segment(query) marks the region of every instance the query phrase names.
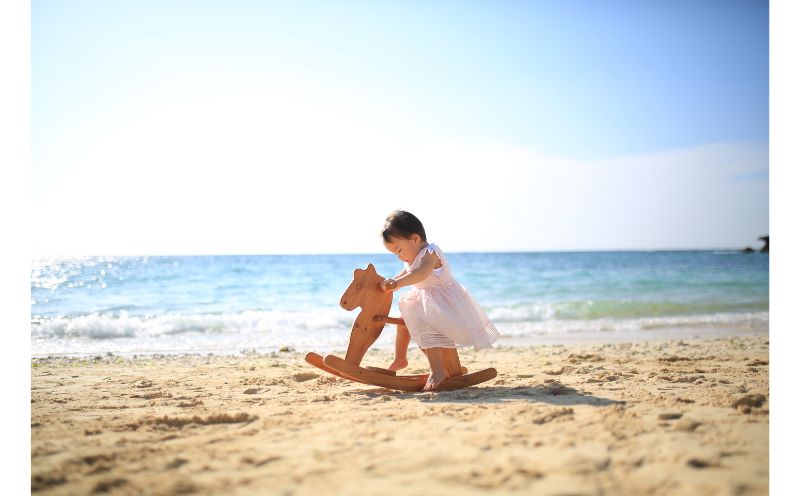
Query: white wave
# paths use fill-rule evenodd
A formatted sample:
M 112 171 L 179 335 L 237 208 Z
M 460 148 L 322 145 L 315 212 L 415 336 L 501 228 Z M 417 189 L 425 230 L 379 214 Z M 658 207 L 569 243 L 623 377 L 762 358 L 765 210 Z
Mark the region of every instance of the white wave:
M 516 322 L 539 321 L 550 320 L 555 317 L 556 309 L 552 304 L 543 303 L 537 304 L 509 306 L 492 308 L 487 311 L 487 315 L 492 321 L 503 322 Z
M 241 334 L 279 332 L 293 333 L 311 331 L 349 330 L 355 315 L 336 311 L 315 310 L 307 312 L 283 312 L 249 311 L 239 313 L 194 315 L 165 315 L 150 317 L 131 316 L 124 312 L 117 316 L 94 314 L 69 318 L 36 319 L 32 322 L 31 335 L 35 338 L 78 338 L 101 339 L 166 336 L 187 333 L 214 334 Z
M 346 350 L 352 324 L 356 314 L 338 310 L 316 310 L 305 312 L 280 312 L 252 311 L 235 314 L 205 315 L 175 315 L 146 318 L 124 314 L 114 317 L 97 314 L 73 318 L 37 319 L 32 322 L 32 356 L 65 355 L 94 355 L 110 353 L 125 355 L 182 354 L 236 354 L 253 351 L 261 353 L 274 352 L 284 347 L 299 350 L 325 352 Z M 392 350 L 394 344 L 394 326 L 387 326 L 387 332 L 383 333 L 373 347 Z
M 70 339 L 79 338 L 101 340 L 107 339 L 178 336 L 183 334 L 226 335 L 283 334 L 297 340 L 319 339 L 323 333 L 345 333 L 349 331 L 356 314 L 333 309 L 302 312 L 248 311 L 238 313 L 195 315 L 164 315 L 153 317 L 130 316 L 124 311 L 118 316 L 94 314 L 70 318 L 34 319 L 31 326 L 31 336 L 40 340 L 49 338 Z M 553 308 L 543 305 L 516 309 L 500 307 L 489 315 L 503 335 L 524 336 L 558 333 L 601 332 L 615 331 L 632 332 L 668 327 L 738 325 L 766 326 L 769 322 L 769 312 L 724 313 L 697 315 L 617 319 L 603 318 L 588 320 L 564 320 L 552 318 Z
M 130 354 L 195 353 L 236 354 L 244 351 L 273 352 L 285 346 L 299 350 L 333 351 L 346 349 L 350 329 L 356 314 L 337 309 L 317 310 L 302 312 L 249 311 L 240 313 L 196 315 L 163 315 L 155 317 L 132 316 L 123 312 L 118 317 L 96 314 L 70 318 L 36 319 L 31 324 L 32 352 L 34 356 L 49 355 L 115 353 Z M 656 338 L 661 334 L 677 328 L 710 335 L 732 331 L 768 332 L 769 312 L 753 312 L 686 316 L 654 317 L 630 319 L 561 320 L 557 319 L 495 322 L 502 338 L 546 339 L 605 339 Z M 394 326 L 388 326 L 374 348 L 393 349 L 395 332 Z
M 487 308 L 487 314 L 494 323 L 539 322 L 546 322 L 560 320 L 588 320 L 658 318 L 698 316 L 739 313 L 740 308 L 744 311 L 756 311 L 753 307 L 758 303 L 747 303 L 739 305 L 732 303 L 719 303 L 659 302 L 628 300 L 608 301 L 581 300 L 577 301 L 542 302 Z
M 651 331 L 666 328 L 738 327 L 767 328 L 769 324 L 769 312 L 748 312 L 746 313 L 724 313 L 701 315 L 617 319 L 605 318 L 590 320 L 562 320 L 505 322 L 497 326 L 502 335 L 509 337 L 522 337 L 560 334 L 631 333 L 639 331 Z

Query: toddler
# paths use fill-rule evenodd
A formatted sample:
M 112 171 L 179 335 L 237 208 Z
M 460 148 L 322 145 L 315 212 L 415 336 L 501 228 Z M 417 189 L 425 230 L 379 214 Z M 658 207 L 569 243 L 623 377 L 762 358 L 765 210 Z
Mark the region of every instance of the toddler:
M 380 287 L 385 291 L 393 291 L 402 287 L 414 285 L 412 289 L 400 298 L 398 306 L 406 325 L 397 325 L 396 356 L 389 369 L 396 371 L 406 367 L 408 345 L 412 337 L 425 354 L 430 364 L 431 372 L 424 387 L 425 391 L 435 390 L 446 377 L 442 356 L 442 349 L 460 346 L 472 346 L 476 349 L 489 348 L 499 337 L 498 331 L 468 291 L 455 280 L 445 257 L 438 245 L 428 242 L 423 225 L 415 215 L 398 209 L 388 216 L 382 232 L 384 247 L 405 263 L 405 267 L 397 276 L 383 280 Z

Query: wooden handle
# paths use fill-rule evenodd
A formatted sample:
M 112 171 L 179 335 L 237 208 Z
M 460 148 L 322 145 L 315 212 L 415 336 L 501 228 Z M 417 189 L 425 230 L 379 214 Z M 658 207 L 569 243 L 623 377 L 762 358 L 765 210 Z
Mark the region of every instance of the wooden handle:
M 375 316 L 374 319 L 375 321 L 391 323 L 392 324 L 400 325 L 404 325 L 405 323 L 403 319 L 402 318 L 398 318 L 385 316 Z

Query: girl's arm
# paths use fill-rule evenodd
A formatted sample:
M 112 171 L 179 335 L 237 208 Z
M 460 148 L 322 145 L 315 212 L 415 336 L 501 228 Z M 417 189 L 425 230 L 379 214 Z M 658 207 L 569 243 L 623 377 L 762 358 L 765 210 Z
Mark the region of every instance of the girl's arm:
M 390 281 L 387 286 L 387 279 L 381 283 L 385 290 L 395 290 L 405 286 L 413 285 L 426 279 L 440 262 L 438 256 L 432 252 L 428 252 L 422 259 L 419 267 L 409 272 L 404 270 L 405 274 L 399 276 L 394 279 L 396 285 L 392 286 Z

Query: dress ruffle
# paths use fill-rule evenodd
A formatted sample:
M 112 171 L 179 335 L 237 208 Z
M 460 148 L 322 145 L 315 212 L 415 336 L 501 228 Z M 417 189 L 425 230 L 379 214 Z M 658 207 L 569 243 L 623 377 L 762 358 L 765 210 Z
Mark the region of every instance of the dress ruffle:
M 419 252 L 411 264 L 406 263 L 405 267 L 407 271 L 413 270 L 419 266 L 424 256 L 430 253 L 434 253 L 442 263 L 442 267 L 433 270 L 433 275 L 440 276 L 444 270 L 444 257 L 438 245 L 430 243 Z

